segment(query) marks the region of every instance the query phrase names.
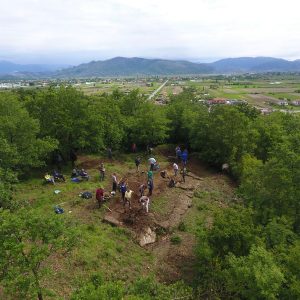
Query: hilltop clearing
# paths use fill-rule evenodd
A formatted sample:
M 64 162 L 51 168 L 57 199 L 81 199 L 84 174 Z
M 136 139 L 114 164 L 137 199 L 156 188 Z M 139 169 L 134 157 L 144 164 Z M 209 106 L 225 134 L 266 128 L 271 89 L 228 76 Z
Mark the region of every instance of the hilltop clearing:
M 196 241 L 193 225 L 198 222 L 199 214 L 206 222 L 211 222 L 209 210 L 205 213 L 199 213 L 198 203 L 205 200 L 195 197 L 198 193 L 205 192 L 209 194 L 218 191 L 216 199 L 211 200 L 215 207 L 227 205 L 225 199 L 231 199 L 233 189 L 225 176 L 208 169 L 201 164 L 196 158 L 190 160 L 188 166 L 189 171 L 185 183 L 180 182 L 181 178 L 174 188 L 168 188 L 168 179 L 163 179 L 158 172 L 154 172 L 154 190 L 151 200 L 149 213 L 141 212 L 138 200 L 138 186 L 146 180 L 147 161 L 145 156 L 139 173 L 136 172 L 133 161 L 134 155 L 121 155 L 118 160 L 110 160 L 92 156 L 79 156 L 79 166 L 85 168 L 92 177 L 88 182 L 72 183 L 67 175 L 67 182 L 54 185 L 44 185 L 42 178 L 33 178 L 19 185 L 15 194 L 16 198 L 22 201 L 28 201 L 29 205 L 38 213 L 69 220 L 77 228 L 80 239 L 80 243 L 70 255 L 64 256 L 57 254 L 50 257 L 48 264 L 52 272 L 43 281 L 44 286 L 53 290 L 55 294 L 65 298 L 72 292 L 79 282 L 96 272 L 101 272 L 108 280 L 120 280 L 131 281 L 141 275 L 153 275 L 161 281 L 170 283 L 183 279 L 191 284 L 195 261 L 194 248 Z M 129 187 L 135 192 L 132 201 L 132 210 L 125 209 L 120 201 L 120 193 L 110 200 L 100 210 L 95 199 L 95 189 L 102 184 L 107 192 L 111 190 L 111 172 L 116 172 L 119 178 L 127 178 Z M 172 173 L 171 163 L 174 159 L 168 151 L 158 151 L 154 154 L 160 164 L 161 169 L 165 169 Z M 148 245 L 140 246 L 141 237 L 146 233 L 149 228 L 155 235 L 155 242 Z M 99 161 L 104 161 L 107 171 L 107 176 L 103 184 L 99 182 L 98 169 Z M 94 194 L 92 199 L 82 199 L 77 195 L 84 191 L 90 191 Z M 56 216 L 52 208 L 58 204 L 64 209 L 64 214 Z M 119 227 L 112 226 L 103 220 L 111 217 L 119 222 Z M 66 175 L 71 170 L 65 168 Z M 61 193 L 55 194 L 55 190 Z

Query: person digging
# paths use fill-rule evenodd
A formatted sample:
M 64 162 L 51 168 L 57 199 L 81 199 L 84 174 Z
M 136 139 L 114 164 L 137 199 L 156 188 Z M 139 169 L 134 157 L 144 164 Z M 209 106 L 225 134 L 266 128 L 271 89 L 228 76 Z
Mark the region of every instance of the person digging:
M 123 204 L 125 212 L 126 210 L 126 204 L 130 205 L 129 206 L 130 211 L 132 207 L 131 206 L 131 200 L 133 192 L 133 191 L 128 188 L 127 187 L 127 191 L 125 193 L 125 200 Z

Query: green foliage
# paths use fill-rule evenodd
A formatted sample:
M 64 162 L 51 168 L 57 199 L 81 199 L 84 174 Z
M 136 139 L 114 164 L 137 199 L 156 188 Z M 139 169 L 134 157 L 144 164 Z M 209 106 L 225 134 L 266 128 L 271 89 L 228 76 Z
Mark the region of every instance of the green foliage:
M 183 232 L 187 231 L 187 227 L 185 223 L 184 222 L 180 222 L 178 226 L 178 230 Z
M 198 239 L 199 241 L 196 249 L 198 260 L 198 272 L 199 290 L 200 294 L 208 292 L 209 296 L 213 298 L 221 295 L 225 297 L 226 291 L 224 291 L 225 279 L 224 270 L 226 270 L 226 256 L 232 254 L 239 256 L 248 255 L 251 247 L 253 245 L 258 241 L 257 235 L 259 231 L 255 226 L 253 222 L 253 212 L 249 209 L 238 206 L 239 207 L 228 208 L 223 211 L 216 211 L 214 215 L 214 220 L 212 228 L 199 227 L 198 232 Z
M 157 282 L 152 278 L 141 278 L 130 284 L 126 285 L 122 282 L 118 281 L 105 282 L 101 276 L 93 276 L 90 283 L 86 284 L 72 295 L 72 300 L 96 300 L 100 299 L 107 300 L 119 300 L 123 299 L 138 300 L 152 300 L 185 299 L 192 299 L 192 289 L 184 284 L 182 281 L 168 286 Z
M 13 169 L 25 169 L 29 167 L 37 167 L 44 164 L 44 160 L 49 152 L 50 152 L 55 148 L 57 144 L 55 140 L 46 136 L 42 139 L 38 138 L 40 132 L 40 128 L 38 120 L 31 117 L 27 111 L 17 99 L 16 97 L 10 94 L 0 94 L 0 141 L 2 146 L 0 152 L 0 156 L 1 166 L 6 169 L 8 168 Z
M 181 243 L 182 241 L 181 237 L 177 235 L 173 235 L 175 236 L 172 236 L 170 240 L 172 244 L 177 245 Z
M 293 231 L 293 229 L 291 224 L 285 217 L 281 218 L 277 217 L 273 219 L 265 226 L 264 230 L 265 240 L 267 248 L 268 249 L 284 247 L 293 244 L 296 238 L 296 234 Z
M 41 131 L 41 136 L 50 136 L 59 141 L 60 148 L 64 151 L 67 151 L 71 148 L 77 148 L 82 149 L 91 147 L 92 140 L 87 138 L 91 136 L 90 131 L 90 125 L 95 125 L 90 123 L 91 119 L 89 118 L 88 101 L 81 93 L 70 87 L 60 87 L 59 89 L 51 88 L 47 90 L 43 90 L 37 93 L 34 98 L 30 99 L 26 102 L 26 106 L 31 115 L 40 121 Z
M 257 132 L 251 128 L 251 121 L 241 112 L 240 112 L 234 107 L 220 106 L 222 107 L 217 107 L 212 110 L 209 116 L 206 142 L 205 147 L 202 152 L 202 157 L 207 161 L 219 165 L 226 162 L 232 164 L 239 162 L 244 154 L 253 152 L 255 148 L 255 141 L 257 136 Z
M 277 266 L 271 253 L 267 251 L 262 247 L 258 246 L 259 247 L 252 247 L 249 255 L 245 257 L 237 257 L 232 254 L 227 257 L 229 267 L 226 271 L 226 283 L 227 289 L 236 295 L 237 294 L 246 299 L 277 299 L 281 286 L 284 282 L 284 275 L 279 267 Z
M 10 209 L 13 210 L 17 208 L 18 207 L 18 203 L 13 199 L 12 194 L 13 185 L 18 182 L 17 181 L 16 174 L 12 172 L 12 171 L 8 169 L 4 170 L 5 169 L 0 168 L 0 208 Z
M 215 213 L 213 227 L 207 230 L 207 241 L 215 256 L 224 257 L 230 252 L 234 254 L 239 256 L 248 254 L 250 249 L 251 245 L 255 243 L 258 231 L 255 226 L 253 222 L 253 214 L 252 210 L 244 208 L 240 206 L 240 207 L 227 208 L 227 209 L 223 211 L 219 211 Z
M 300 205 L 298 200 L 300 193 L 300 187 L 298 183 L 300 176 L 299 170 L 300 162 L 300 155 L 287 143 L 277 144 L 275 149 L 271 152 L 272 157 L 265 164 L 257 163 L 244 169 L 240 191 L 247 201 L 248 204 L 253 206 L 260 221 L 265 224 L 268 220 L 274 216 L 287 216 L 293 220 L 293 224 L 295 228 L 299 228 L 300 221 L 299 217 Z
M 18 299 L 32 298 L 36 294 L 41 300 L 44 290 L 41 284 L 41 279 L 46 275 L 49 270 L 45 267 L 45 261 L 56 252 L 66 253 L 70 251 L 76 241 L 74 231 L 66 228 L 66 224 L 59 219 L 59 216 L 43 217 L 37 215 L 30 211 L 22 210 L 17 213 L 12 213 L 6 210 L 2 210 L 0 220 L 0 279 L 8 294 L 13 295 Z

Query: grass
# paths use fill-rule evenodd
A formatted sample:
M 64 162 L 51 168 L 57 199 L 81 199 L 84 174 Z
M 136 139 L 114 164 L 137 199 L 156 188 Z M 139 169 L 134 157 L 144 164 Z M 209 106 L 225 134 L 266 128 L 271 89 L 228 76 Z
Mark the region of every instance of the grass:
M 71 221 L 72 227 L 75 227 L 79 237 L 80 242 L 71 253 L 71 254 L 65 257 L 55 254 L 50 258 L 48 265 L 52 271 L 50 273 L 43 284 L 55 293 L 56 299 L 67 299 L 79 282 L 87 280 L 92 274 L 101 272 L 108 279 L 118 279 L 126 281 L 130 281 L 144 274 L 145 275 L 152 271 L 146 267 L 152 264 L 153 258 L 149 252 L 136 244 L 131 234 L 128 230 L 121 228 L 115 228 L 102 222 L 102 218 L 105 212 L 105 208 L 98 209 L 94 197 L 96 188 L 101 184 L 108 190 L 110 189 L 110 177 L 107 177 L 105 181 L 100 183 L 97 169 L 93 168 L 88 170 L 92 178 L 88 181 L 84 181 L 80 183 L 72 183 L 68 175 L 71 171 L 70 167 L 65 167 L 63 171 L 67 178 L 66 183 L 58 183 L 54 185 L 43 183 L 43 173 L 41 172 L 39 178 L 35 177 L 30 178 L 18 184 L 14 193 L 14 198 L 21 202 L 28 202 L 32 210 L 41 215 L 51 215 Z M 124 156 L 122 163 L 114 162 L 105 164 L 108 175 L 115 171 L 120 176 L 128 171 L 128 167 L 133 167 L 132 159 L 133 155 Z M 93 199 L 83 199 L 79 197 L 79 193 L 85 191 L 91 191 L 93 194 Z M 66 213 L 57 216 L 54 211 L 54 206 L 60 203 Z M 95 159 L 100 157 L 94 156 L 85 156 L 83 160 Z M 57 188 L 62 192 L 58 194 L 53 193 Z
M 173 245 L 177 245 L 181 243 L 182 241 L 181 237 L 177 235 L 173 235 L 170 240 Z
M 216 181 L 209 177 L 205 177 L 203 183 L 206 189 L 200 188 L 194 192 L 193 203 L 192 208 L 188 211 L 183 220 L 184 226 L 185 231 L 191 233 L 196 234 L 199 224 L 203 224 L 209 227 L 212 222 L 214 213 L 218 210 L 222 209 L 226 207 L 232 203 L 234 195 L 233 190 L 229 185 L 226 178 Z
M 129 282 L 142 276 L 151 275 L 158 276 L 154 262 L 155 258 L 151 252 L 139 246 L 129 230 L 122 228 L 117 228 L 101 222 L 106 211 L 105 206 L 98 210 L 95 198 L 86 200 L 79 197 L 79 193 L 88 190 L 94 194 L 97 187 L 101 184 L 109 191 L 111 184 L 110 174 L 115 171 L 119 178 L 126 173 L 135 170 L 134 159 L 137 154 L 121 154 L 117 156 L 119 160 L 105 163 L 108 176 L 104 182 L 99 183 L 97 166 L 102 157 L 92 155 L 84 156 L 78 163 L 90 163 L 97 164 L 87 168 L 92 179 L 77 184 L 70 181 L 71 166 L 63 168 L 63 173 L 67 175 L 67 182 L 54 185 L 43 184 L 43 172 L 36 172 L 34 176 L 18 184 L 13 196 L 19 201 L 28 201 L 32 209 L 42 216 L 51 214 L 55 217 L 69 220 L 71 227 L 76 229 L 80 242 L 69 255 L 63 256 L 58 253 L 53 254 L 47 264 L 51 270 L 42 284 L 52 291 L 55 299 L 67 299 L 78 286 L 82 286 L 91 275 L 100 273 L 108 280 L 121 280 Z M 198 191 L 193 199 L 193 207 L 188 212 L 183 220 L 171 237 L 171 244 L 184 246 L 186 241 L 185 235 L 193 235 L 197 232 L 198 222 L 209 222 L 214 210 L 219 209 L 218 202 L 227 200 L 223 186 L 223 182 L 215 182 L 209 177 L 205 177 L 205 184 L 207 188 Z M 168 198 L 170 194 L 168 192 L 154 198 L 150 209 L 160 216 L 166 216 L 170 207 Z M 165 154 L 171 146 L 161 146 L 156 149 L 154 154 L 161 166 L 170 165 Z M 60 202 L 66 213 L 59 215 L 55 215 L 53 207 Z M 143 154 L 142 168 L 146 170 L 148 156 Z M 61 190 L 58 195 L 53 192 L 57 189 Z
M 165 215 L 168 211 L 168 198 L 165 196 L 158 196 L 160 197 L 156 197 L 154 201 L 151 204 L 151 208 L 153 212 L 158 213 L 161 215 Z

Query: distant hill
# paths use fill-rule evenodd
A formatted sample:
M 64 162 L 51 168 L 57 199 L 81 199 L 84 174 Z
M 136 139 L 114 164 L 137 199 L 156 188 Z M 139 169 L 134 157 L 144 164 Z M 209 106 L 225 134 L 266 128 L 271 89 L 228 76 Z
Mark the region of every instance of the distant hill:
M 198 64 L 186 61 L 155 59 L 133 58 L 116 57 L 116 58 L 103 61 L 94 61 L 74 67 L 62 70 L 55 75 L 65 77 L 72 77 L 115 76 L 133 76 L 140 75 L 144 76 L 155 75 L 172 75 L 195 74 L 207 74 L 213 72 L 213 68 L 208 64 Z
M 287 61 L 287 60 L 269 57 L 242 57 L 240 58 L 233 58 L 223 59 L 210 64 L 213 68 L 215 73 L 247 73 L 251 72 L 255 73 L 264 72 L 295 72 L 293 71 L 300 72 L 300 60 L 291 61 Z
M 58 70 L 67 67 L 67 65 L 57 65 L 37 64 L 30 64 L 26 65 L 11 63 L 13 62 L 4 61 L 0 61 L 0 75 L 5 74 L 10 74 L 25 73 L 41 73 L 57 71 Z

